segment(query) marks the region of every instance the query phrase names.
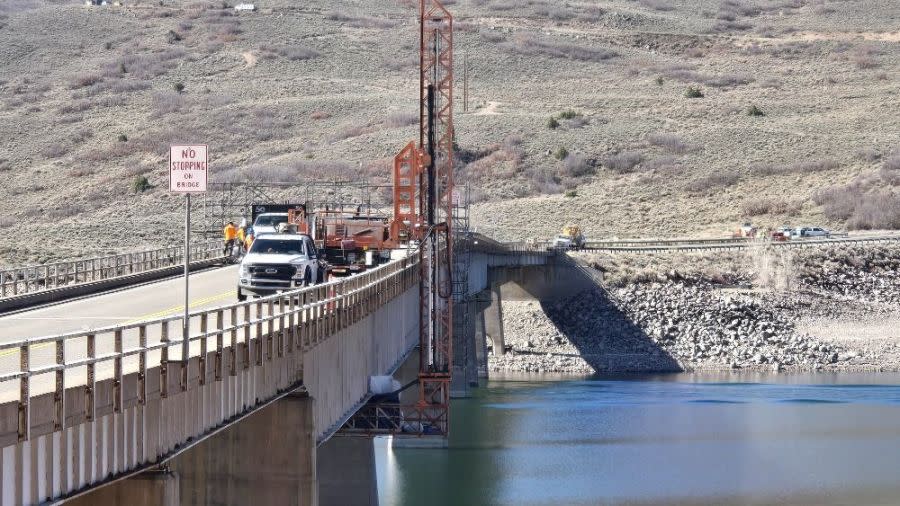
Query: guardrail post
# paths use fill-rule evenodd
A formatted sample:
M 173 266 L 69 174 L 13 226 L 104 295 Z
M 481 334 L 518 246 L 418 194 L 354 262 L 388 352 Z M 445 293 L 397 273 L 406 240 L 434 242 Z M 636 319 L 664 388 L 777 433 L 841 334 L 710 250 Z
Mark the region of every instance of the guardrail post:
M 199 367 L 200 385 L 206 385 L 206 374 L 207 370 L 206 365 L 206 360 L 208 351 L 207 342 L 208 314 L 203 312 L 200 316 L 200 324 L 201 340 L 200 338 L 201 347 L 199 361 Z M 189 360 L 185 360 L 185 364 L 187 364 Z
M 244 353 L 243 368 L 247 370 L 250 366 L 250 353 L 251 331 L 250 323 L 251 319 L 251 308 L 249 303 L 244 305 L 244 316 L 243 320 L 244 324 Z
M 25 344 L 20 347 L 20 371 L 22 375 L 20 378 L 20 397 L 18 411 L 19 411 L 18 436 L 19 441 L 26 441 L 30 439 L 30 411 L 29 407 L 30 395 L 30 369 L 29 348 L 29 344 Z
M 277 347 L 277 356 L 283 358 L 284 352 L 286 328 L 285 324 L 286 320 L 285 316 L 286 306 L 288 303 L 286 298 L 293 298 L 290 296 L 286 297 L 281 297 L 279 301 L 279 327 Z
M 170 342 L 169 331 L 169 320 L 161 322 L 160 341 L 163 345 L 160 352 L 160 394 L 161 398 L 166 398 L 168 394 L 168 375 L 169 353 L 169 347 L 168 343 Z
M 294 344 L 296 342 L 297 332 L 295 308 L 296 296 L 289 296 L 289 305 L 288 309 L 289 313 L 288 323 L 289 329 L 288 335 L 287 350 L 289 354 L 293 352 Z
M 6 297 L 6 293 L 7 287 L 6 289 L 7 274 L 4 272 L 0 272 L 0 297 Z
M 55 390 L 54 395 L 55 413 L 54 430 L 59 431 L 65 428 L 65 341 L 61 339 L 55 342 L 56 360 L 57 366 L 61 368 L 55 372 Z
M 235 376 L 236 372 L 237 328 L 237 307 L 232 307 L 230 311 L 231 321 L 231 328 L 232 326 L 231 335 L 230 358 L 230 370 L 229 372 L 230 376 Z
M 86 421 L 95 421 L 95 385 L 96 378 L 95 373 L 96 343 L 95 333 L 87 334 L 87 353 L 88 363 L 86 367 L 85 405 Z
M 262 320 L 263 316 L 263 307 L 262 302 L 256 302 L 256 340 L 257 344 L 256 349 L 256 366 L 262 366 L 262 356 L 263 358 L 262 349 L 263 341 L 262 337 L 263 331 L 263 325 Z
M 147 359 L 146 354 L 147 338 L 146 325 L 141 325 L 138 327 L 139 337 L 139 360 L 138 383 L 138 401 L 140 405 L 145 405 L 147 400 L 146 383 L 146 371 Z M 164 393 L 165 383 L 162 383 L 160 387 Z
M 114 350 L 116 355 L 114 359 L 114 370 L 113 407 L 115 413 L 121 413 L 123 408 L 123 393 L 122 389 L 123 373 L 122 355 L 123 349 L 123 342 L 122 329 L 120 328 L 115 330 L 114 337 Z
M 265 342 L 266 350 L 266 357 L 267 361 L 271 361 L 273 356 L 274 324 L 274 300 L 269 300 L 267 304 L 268 319 L 267 322 L 267 330 L 268 330 Z
M 300 294 L 299 305 L 300 303 L 299 320 L 298 324 L 300 332 L 297 345 L 299 350 L 302 352 L 310 348 L 310 342 L 309 338 L 310 334 L 309 330 L 310 326 L 310 315 L 308 301 L 308 291 L 305 291 Z
M 223 320 L 224 316 L 224 311 L 220 309 L 217 312 L 217 334 L 216 349 L 214 369 L 216 381 L 222 381 L 222 359 L 224 343 L 224 336 L 223 332 L 224 324 Z

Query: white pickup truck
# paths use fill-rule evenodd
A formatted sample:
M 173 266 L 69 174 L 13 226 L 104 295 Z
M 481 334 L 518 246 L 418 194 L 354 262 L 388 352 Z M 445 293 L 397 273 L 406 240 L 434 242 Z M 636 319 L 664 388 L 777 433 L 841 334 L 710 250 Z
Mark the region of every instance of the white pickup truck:
M 239 268 L 239 276 L 237 288 L 237 300 L 244 301 L 249 295 L 264 296 L 324 282 L 325 272 L 319 261 L 319 256 L 312 238 L 307 234 L 266 234 L 257 236 L 248 252 L 244 256 Z

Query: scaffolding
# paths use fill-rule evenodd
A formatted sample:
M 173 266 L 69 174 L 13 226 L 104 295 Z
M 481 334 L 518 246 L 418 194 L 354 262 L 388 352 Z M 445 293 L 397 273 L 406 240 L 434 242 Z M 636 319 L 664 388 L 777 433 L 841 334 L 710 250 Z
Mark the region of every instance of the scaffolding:
M 197 214 L 200 218 L 193 233 L 201 234 L 208 238 L 216 238 L 220 236 L 224 223 L 242 218 L 250 219 L 250 209 L 252 204 L 305 204 L 308 209 L 353 210 L 359 209 L 361 215 L 389 217 L 391 213 L 390 198 L 391 185 L 379 185 L 361 181 L 310 182 L 307 183 L 238 181 L 230 182 L 209 183 L 207 193 L 198 195 L 196 206 Z

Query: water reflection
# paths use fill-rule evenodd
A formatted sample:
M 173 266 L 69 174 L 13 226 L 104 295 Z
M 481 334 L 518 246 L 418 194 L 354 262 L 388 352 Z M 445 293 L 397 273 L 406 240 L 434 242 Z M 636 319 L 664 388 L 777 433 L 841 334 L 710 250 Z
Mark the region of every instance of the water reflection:
M 648 503 L 719 504 L 723 503 L 894 504 L 900 502 L 900 374 L 741 375 L 685 374 L 555 381 L 509 378 L 476 390 L 474 399 L 454 401 L 450 450 L 392 449 L 378 444 L 379 493 L 382 506 L 432 504 L 501 504 L 534 505 Z

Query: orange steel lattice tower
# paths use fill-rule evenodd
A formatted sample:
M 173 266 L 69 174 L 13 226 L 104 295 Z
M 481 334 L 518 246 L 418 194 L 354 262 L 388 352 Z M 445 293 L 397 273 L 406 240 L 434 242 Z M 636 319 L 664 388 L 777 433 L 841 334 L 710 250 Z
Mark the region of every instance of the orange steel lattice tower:
M 421 433 L 446 436 L 449 431 L 450 382 L 452 359 L 452 282 L 451 278 L 453 255 L 452 246 L 453 190 L 453 18 L 438 0 L 420 0 L 420 134 L 418 146 L 411 141 L 394 159 L 394 219 L 391 225 L 391 239 L 398 241 L 419 241 L 421 278 L 420 291 L 420 349 L 419 396 L 415 408 Z

